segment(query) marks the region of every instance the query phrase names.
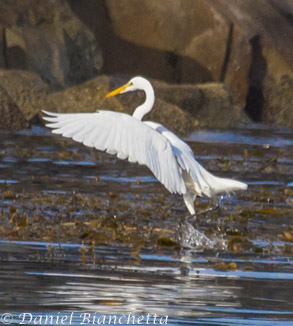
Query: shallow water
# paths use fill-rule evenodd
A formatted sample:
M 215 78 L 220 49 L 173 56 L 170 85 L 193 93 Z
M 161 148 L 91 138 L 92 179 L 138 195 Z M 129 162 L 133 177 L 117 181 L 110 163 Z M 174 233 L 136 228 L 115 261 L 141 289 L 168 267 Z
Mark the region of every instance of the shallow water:
M 99 317 L 108 324 L 110 315 L 116 318 L 123 317 L 120 324 L 139 324 L 137 318 L 142 314 L 141 325 L 159 324 L 160 317 L 168 316 L 168 325 L 293 325 L 292 297 L 293 279 L 292 219 L 293 193 L 293 135 L 289 131 L 252 128 L 229 132 L 198 131 L 188 138 L 199 161 L 212 172 L 218 175 L 233 177 L 248 182 L 250 190 L 222 198 L 220 210 L 198 217 L 197 228 L 215 242 L 214 248 L 210 249 L 200 247 L 189 250 L 173 246 L 161 239 L 175 239 L 178 221 L 187 214 L 180 196 L 171 195 L 157 182 L 146 168 L 120 161 L 108 155 L 91 150 L 71 141 L 52 136 L 46 129 L 35 127 L 31 131 L 0 134 L 0 194 L 1 198 L 0 251 L 0 323 L 20 324 L 24 312 L 29 313 L 24 321 L 28 324 L 45 324 L 45 317 L 51 317 L 54 325 L 61 324 L 61 316 L 69 325 L 98 324 Z M 204 199 L 199 199 L 198 207 L 204 209 L 207 203 Z M 135 316 L 127 323 L 128 314 Z M 150 314 L 148 324 L 146 318 Z
M 68 315 L 74 310 L 72 325 L 82 324 L 85 312 L 90 313 L 91 317 L 111 314 L 118 316 L 130 314 L 138 316 L 148 314 L 162 316 L 168 315 L 168 325 L 289 325 L 293 320 L 291 289 L 293 284 L 292 257 L 285 256 L 229 255 L 221 254 L 217 258 L 213 252 L 180 252 L 176 254 L 172 251 L 162 250 L 155 253 L 151 250 L 142 250 L 140 254 L 141 259 L 139 263 L 134 263 L 135 259 L 128 248 L 101 247 L 95 248 L 94 253 L 86 254 L 86 261 L 82 263 L 80 246 L 67 244 L 15 242 L 1 241 L 1 261 L 0 275 L 1 293 L 0 300 L 1 312 L 10 312 L 15 322 L 21 321 L 23 312 L 31 313 L 34 318 L 42 313 L 48 316 Z M 239 269 L 232 271 L 219 271 L 214 269 L 214 264 L 219 258 L 237 263 Z M 254 270 L 245 270 L 251 261 L 253 261 Z M 99 260 L 98 264 L 93 263 L 93 255 Z

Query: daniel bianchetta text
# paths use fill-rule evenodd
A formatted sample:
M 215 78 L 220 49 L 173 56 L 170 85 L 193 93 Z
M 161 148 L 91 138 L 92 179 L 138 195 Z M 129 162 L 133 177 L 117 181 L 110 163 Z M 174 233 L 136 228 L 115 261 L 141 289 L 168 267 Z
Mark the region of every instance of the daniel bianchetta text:
M 166 315 L 160 316 L 155 313 L 148 313 L 144 315 L 135 315 L 130 313 L 123 315 L 103 315 L 99 313 L 83 312 L 70 312 L 66 313 L 62 312 L 54 313 L 37 313 L 24 312 L 17 314 L 7 313 L 3 313 L 0 318 L 0 323 L 5 324 L 32 325 L 138 325 L 142 324 L 147 325 L 168 325 L 168 316 Z

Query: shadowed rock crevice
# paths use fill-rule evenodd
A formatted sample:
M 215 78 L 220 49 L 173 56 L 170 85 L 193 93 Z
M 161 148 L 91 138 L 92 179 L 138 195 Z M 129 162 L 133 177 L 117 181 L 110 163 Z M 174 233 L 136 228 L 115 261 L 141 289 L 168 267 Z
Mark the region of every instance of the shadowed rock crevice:
M 262 48 L 259 36 L 255 36 L 250 41 L 252 49 L 252 61 L 249 73 L 249 89 L 247 99 L 247 103 L 245 109 L 245 111 L 252 120 L 259 123 L 262 119 L 262 113 L 264 101 L 263 89 L 263 85 L 265 77 L 267 73 L 267 64 L 265 59 L 262 53 Z
M 6 69 L 17 70 L 26 70 L 27 66 L 27 62 L 26 53 L 22 47 L 17 45 L 16 45 L 9 47 L 7 45 L 7 29 L 5 28 L 4 38 L 3 36 L 4 44 L 3 48 L 5 67 Z
M 226 77 L 229 63 L 231 55 L 232 45 L 233 37 L 234 25 L 231 23 L 230 25 L 228 38 L 227 43 L 226 51 L 224 61 L 222 67 L 220 78 L 220 82 L 224 82 Z
M 2 28 L 2 31 L 0 28 L 1 33 L 0 42 L 0 51 L 1 49 L 0 58 L 0 67 L 3 68 L 7 68 L 7 50 L 6 33 L 6 29 L 4 28 Z

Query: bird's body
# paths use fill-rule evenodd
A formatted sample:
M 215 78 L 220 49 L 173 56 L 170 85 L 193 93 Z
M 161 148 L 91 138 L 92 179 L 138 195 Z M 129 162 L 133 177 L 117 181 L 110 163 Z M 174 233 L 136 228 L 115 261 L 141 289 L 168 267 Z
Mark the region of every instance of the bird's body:
M 172 193 L 177 193 L 182 195 L 190 214 L 195 214 L 194 203 L 196 196 L 205 196 L 209 198 L 220 193 L 228 193 L 232 191 L 248 189 L 246 184 L 235 180 L 216 177 L 203 168 L 195 159 L 191 148 L 177 136 L 160 124 L 149 121 L 142 121 L 143 116 L 152 110 L 155 98 L 153 88 L 147 80 L 141 77 L 135 77 L 129 82 L 106 96 L 108 97 L 121 93 L 140 89 L 146 92 L 146 101 L 134 111 L 133 115 L 104 110 L 100 110 L 94 113 L 66 114 L 61 114 L 44 111 L 48 116 L 43 119 L 50 122 L 47 126 L 54 129 L 53 132 L 72 139 L 85 145 L 111 154 L 115 154 L 118 158 L 148 166 L 156 178 Z

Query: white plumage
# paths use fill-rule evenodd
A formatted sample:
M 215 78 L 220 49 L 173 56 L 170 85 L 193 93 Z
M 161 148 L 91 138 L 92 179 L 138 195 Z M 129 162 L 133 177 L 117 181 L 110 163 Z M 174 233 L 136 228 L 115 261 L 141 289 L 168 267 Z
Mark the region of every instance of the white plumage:
M 144 115 L 152 110 L 155 98 L 153 89 L 149 81 L 141 77 L 135 77 L 126 84 L 106 96 L 109 97 L 117 94 L 140 89 L 146 92 L 146 101 L 134 111 L 133 117 L 127 114 L 110 111 L 100 110 L 94 113 L 66 114 L 61 114 L 43 111 L 47 116 L 43 118 L 49 122 L 46 126 L 52 128 L 55 133 L 82 143 L 87 146 L 116 155 L 121 159 L 127 159 L 131 162 L 136 162 L 149 168 L 157 179 L 172 193 L 177 193 L 183 195 L 184 201 L 190 213 L 195 215 L 194 202 L 196 196 L 202 196 L 211 197 L 220 193 L 247 189 L 247 184 L 238 181 L 214 176 L 202 167 L 195 159 L 191 148 L 173 133 L 160 124 L 149 121 L 141 121 Z

